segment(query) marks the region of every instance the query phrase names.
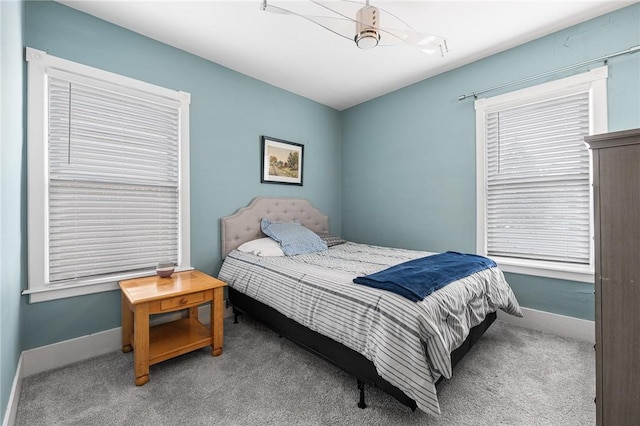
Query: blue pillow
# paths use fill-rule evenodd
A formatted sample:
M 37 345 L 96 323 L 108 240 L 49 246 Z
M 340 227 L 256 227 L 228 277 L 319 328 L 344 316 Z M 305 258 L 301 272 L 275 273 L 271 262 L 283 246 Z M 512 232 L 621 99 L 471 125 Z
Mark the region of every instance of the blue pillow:
M 284 223 L 272 222 L 264 217 L 261 221 L 261 228 L 264 233 L 279 243 L 285 255 L 290 256 L 327 250 L 327 244 L 316 234 L 298 223 Z

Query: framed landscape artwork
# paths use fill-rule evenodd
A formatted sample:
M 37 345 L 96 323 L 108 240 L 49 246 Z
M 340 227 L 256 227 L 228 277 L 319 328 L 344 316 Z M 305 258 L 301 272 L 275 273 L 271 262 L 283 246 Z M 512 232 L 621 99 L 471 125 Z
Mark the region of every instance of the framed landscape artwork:
M 303 145 L 265 136 L 261 136 L 262 157 L 261 166 L 261 182 L 266 183 L 289 184 L 303 186 Z

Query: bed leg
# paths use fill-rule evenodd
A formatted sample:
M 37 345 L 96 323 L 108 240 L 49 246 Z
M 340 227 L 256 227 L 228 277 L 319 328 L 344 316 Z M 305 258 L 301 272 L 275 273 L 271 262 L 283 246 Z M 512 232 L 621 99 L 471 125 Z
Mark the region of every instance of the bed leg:
M 233 322 L 234 324 L 238 324 L 238 318 L 239 312 L 235 309 L 237 308 L 233 307 L 232 310 L 234 316 L 234 320 Z
M 358 379 L 357 382 L 358 389 L 360 390 L 359 401 L 357 405 L 360 409 L 365 409 L 367 406 L 365 402 L 365 386 L 364 382 Z

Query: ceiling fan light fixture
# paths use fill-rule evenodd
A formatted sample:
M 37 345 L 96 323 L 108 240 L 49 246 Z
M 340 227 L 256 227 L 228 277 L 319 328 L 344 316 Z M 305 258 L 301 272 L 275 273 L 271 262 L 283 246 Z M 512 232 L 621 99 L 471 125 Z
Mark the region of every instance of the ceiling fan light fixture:
M 362 49 L 369 49 L 373 48 L 377 46 L 380 39 L 380 34 L 376 30 L 370 29 L 368 30 L 364 30 L 359 33 L 355 36 L 354 40 L 357 46 Z
M 311 22 L 339 36 L 353 41 L 359 49 L 371 49 L 381 46 L 410 46 L 428 54 L 432 54 L 439 51 L 442 57 L 448 52 L 447 41 L 443 37 L 418 32 L 411 26 L 398 17 L 383 9 L 370 5 L 370 0 L 308 0 L 308 3 L 315 5 L 316 9 L 313 13 L 304 12 L 305 8 L 295 9 L 288 9 L 270 4 L 270 0 L 261 0 L 260 10 L 278 14 L 293 15 Z M 293 5 L 299 2 L 289 2 Z
M 368 4 L 358 10 L 356 18 L 356 33 L 354 40 L 357 46 L 362 49 L 368 49 L 376 47 L 380 40 L 380 34 L 378 30 L 379 26 L 379 12 L 377 8 Z

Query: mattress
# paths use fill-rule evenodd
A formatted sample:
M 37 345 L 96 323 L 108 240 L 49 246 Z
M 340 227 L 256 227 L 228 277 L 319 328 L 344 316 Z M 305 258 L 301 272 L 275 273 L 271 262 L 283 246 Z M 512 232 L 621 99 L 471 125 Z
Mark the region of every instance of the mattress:
M 440 376 L 450 378 L 452 373 L 450 353 L 463 342 L 472 327 L 482 322 L 486 315 L 499 309 L 516 316 L 522 315 L 515 296 L 498 268 L 491 268 L 453 282 L 419 302 L 413 302 L 396 294 L 352 283 L 354 277 L 370 274 L 399 263 L 433 254 L 425 252 L 358 244 L 349 242 L 321 252 L 287 257 L 261 257 L 235 250 L 227 254 L 218 277 L 235 289 L 258 301 L 270 306 L 289 318 L 358 352 L 373 362 L 379 375 L 416 401 L 417 407 L 428 413 L 436 414 L 440 412 L 435 385 Z

